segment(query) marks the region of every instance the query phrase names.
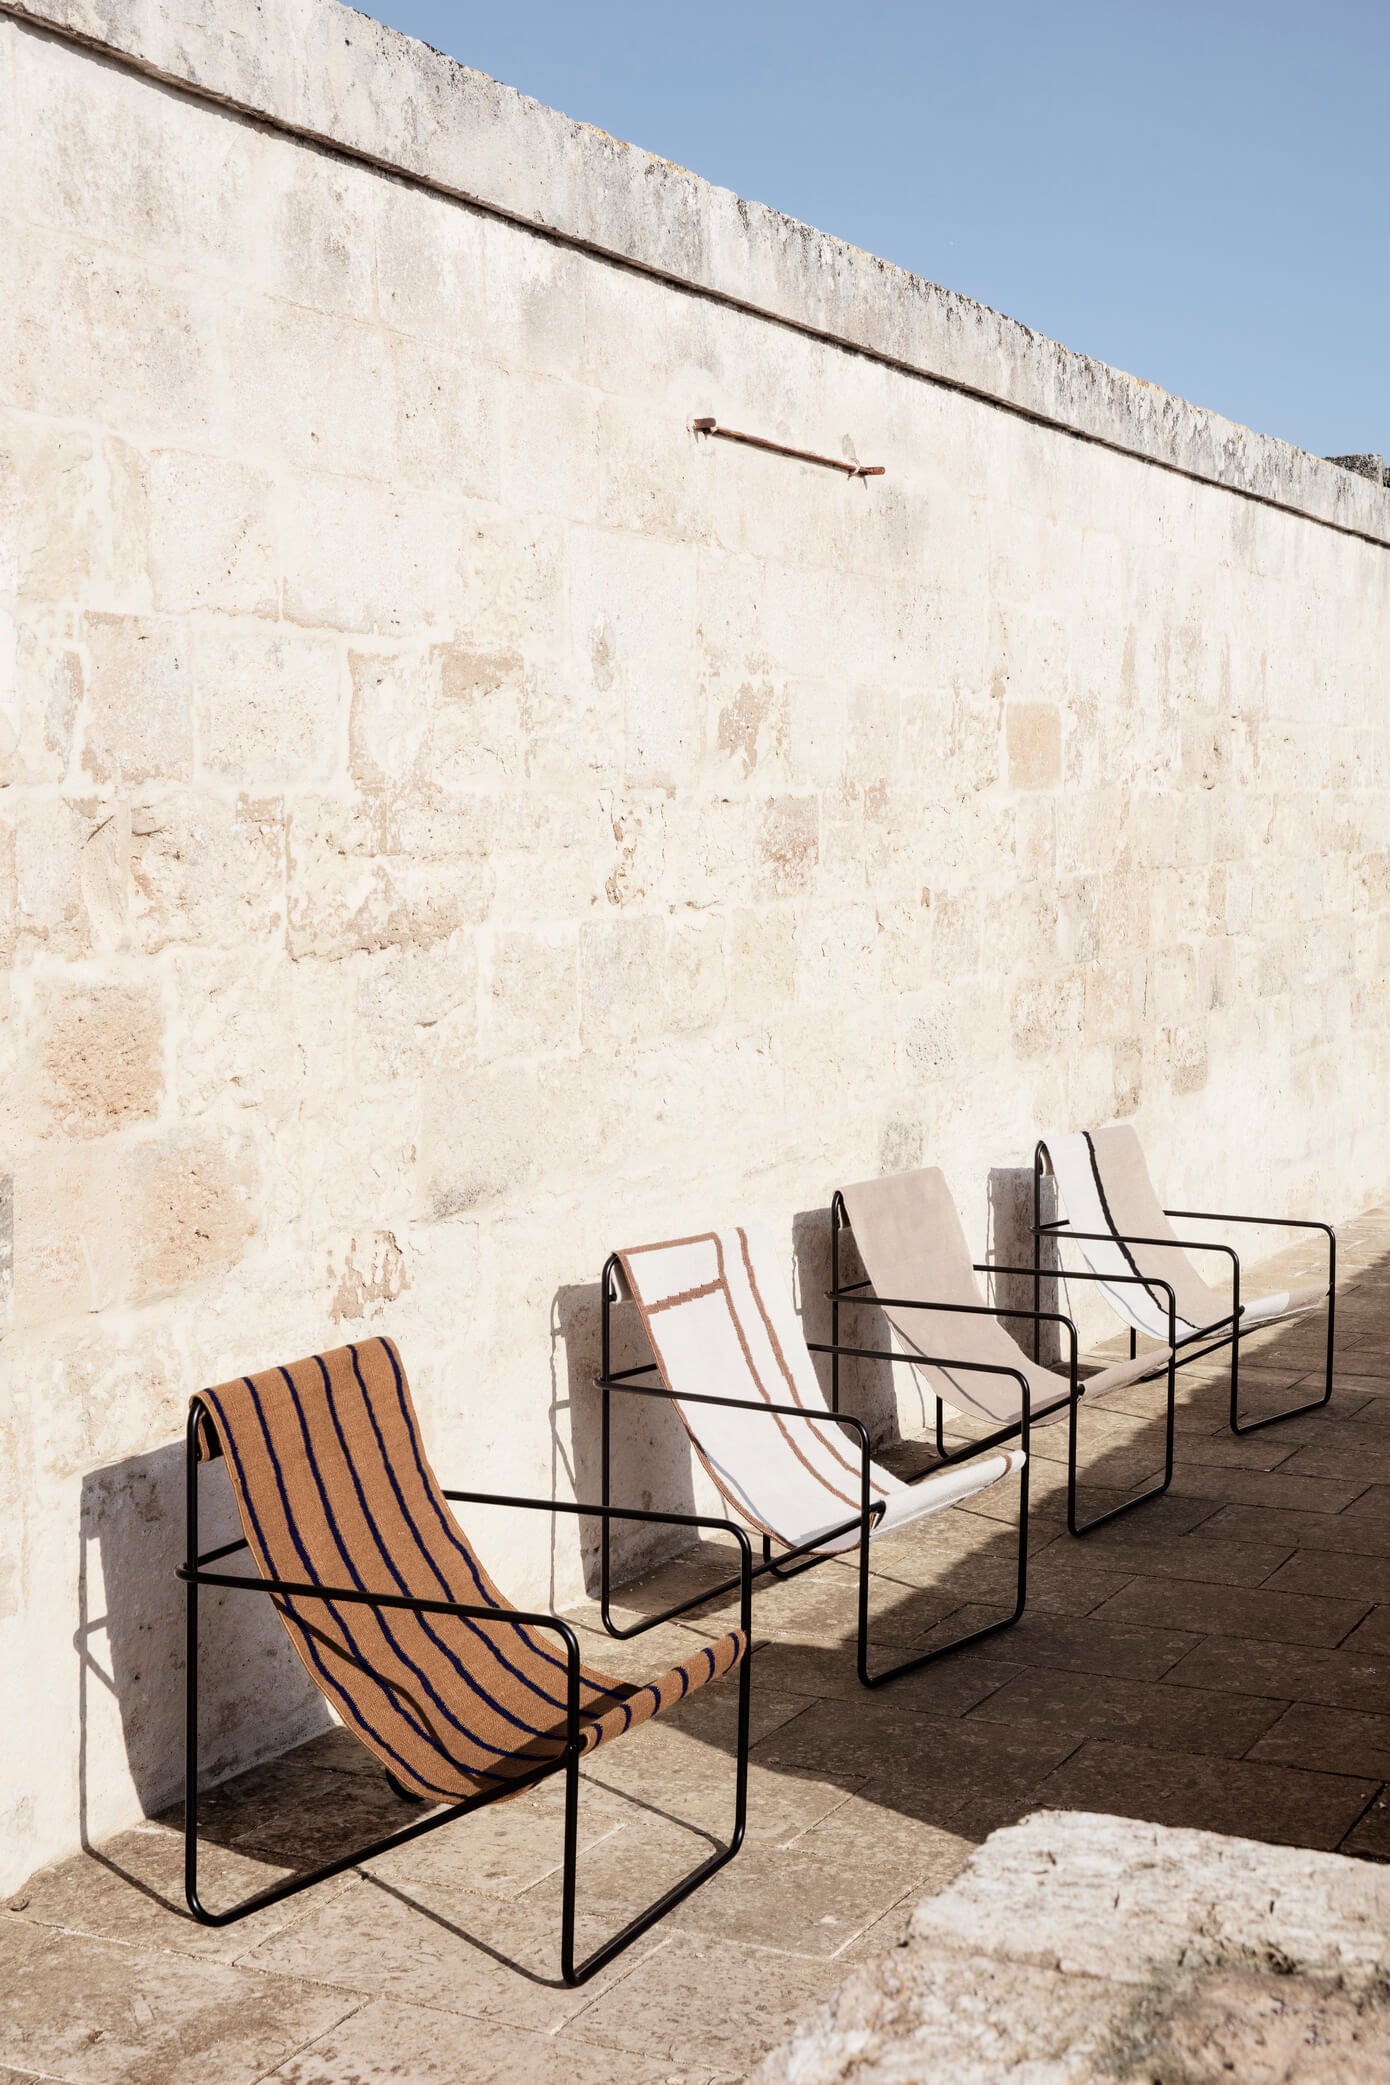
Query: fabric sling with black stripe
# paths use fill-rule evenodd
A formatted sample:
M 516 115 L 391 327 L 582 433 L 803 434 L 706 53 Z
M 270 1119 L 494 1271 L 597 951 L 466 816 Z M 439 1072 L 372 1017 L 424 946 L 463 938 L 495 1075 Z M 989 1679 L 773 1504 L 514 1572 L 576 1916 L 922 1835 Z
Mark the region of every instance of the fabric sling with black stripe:
M 1174 1288 L 1178 1345 L 1231 1326 L 1231 1297 L 1206 1281 L 1181 1244 L 1154 1186 L 1134 1125 L 1123 1123 L 1098 1129 L 1047 1136 L 1039 1144 L 1056 1181 L 1071 1232 L 1084 1234 L 1074 1241 L 1086 1265 L 1099 1276 L 1140 1276 L 1144 1282 L 1098 1283 L 1116 1313 L 1138 1332 L 1167 1344 L 1167 1293 L 1148 1284 L 1164 1281 Z M 1326 1282 L 1307 1282 L 1273 1294 L 1241 1297 L 1242 1331 L 1316 1308 L 1327 1300 Z M 1061 1241 L 1069 1236 L 1065 1228 L 1053 1234 Z
M 285 1581 L 494 1607 L 504 1614 L 510 1606 L 484 1570 L 427 1464 L 404 1371 L 392 1341 L 376 1338 L 201 1392 L 217 1430 L 249 1548 L 264 1576 Z M 279 1595 L 272 1597 L 300 1658 L 341 1719 L 407 1789 L 446 1802 L 495 1791 L 563 1754 L 566 1739 L 567 1665 L 558 1637 L 514 1624 Z M 655 1715 L 740 1663 L 748 1645 L 737 1629 L 712 1642 L 650 1684 L 633 1686 L 584 1664 L 580 1677 L 580 1740 L 586 1752 Z

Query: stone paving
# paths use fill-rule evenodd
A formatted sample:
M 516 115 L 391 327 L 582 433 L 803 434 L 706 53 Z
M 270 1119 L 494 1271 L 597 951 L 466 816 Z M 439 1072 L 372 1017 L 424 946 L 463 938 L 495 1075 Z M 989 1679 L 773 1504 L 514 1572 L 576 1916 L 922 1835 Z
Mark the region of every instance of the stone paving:
M 983 1837 L 1037 1809 L 1100 1812 L 1390 1860 L 1390 1209 L 1343 1230 L 1336 1393 L 1330 1409 L 1240 1441 L 1226 1431 L 1222 1362 L 1204 1363 L 1181 1376 L 1178 1460 L 1170 1495 L 1080 1543 L 1062 1530 L 1063 1440 L 1037 1437 L 1029 1614 L 1015 1630 L 869 1697 L 852 1672 L 853 1570 L 840 1563 L 758 1595 L 749 1839 L 737 1860 L 589 1986 L 570 1992 L 557 1979 L 560 1805 L 553 1787 L 458 1824 L 223 1932 L 196 1928 L 180 1910 L 180 1843 L 172 1820 L 156 1820 L 31 1879 L 0 1922 L 0 2084 L 38 2077 L 105 2085 L 488 2081 L 738 2080 L 861 1962 L 901 1938 L 916 1902 L 950 1883 Z M 735 1690 L 726 1684 L 602 1752 L 587 1773 L 581 1901 L 590 1946 L 701 1859 L 730 1816 Z M 389 1829 L 403 1814 L 365 1751 L 336 1731 L 206 1796 L 207 1896 L 214 1903 Z M 899 1654 L 990 1613 L 1011 1580 L 1011 1498 L 908 1529 L 875 1550 L 874 1623 L 882 1650 Z M 1158 1452 L 1161 1385 L 1123 1391 L 1086 1417 L 1088 1508 L 1150 1478 Z M 1251 1340 L 1246 1377 L 1252 1408 L 1312 1393 L 1323 1351 L 1320 1319 Z M 640 1677 L 726 1622 L 715 1607 L 619 1648 L 595 1632 L 586 1647 L 597 1663 Z M 724 1561 L 700 1550 L 625 1595 L 635 1609 L 667 1602 Z M 1268 1266 L 1282 1277 L 1311 1264 L 1301 1248 Z M 925 1452 L 909 1441 L 896 1452 L 907 1469 Z

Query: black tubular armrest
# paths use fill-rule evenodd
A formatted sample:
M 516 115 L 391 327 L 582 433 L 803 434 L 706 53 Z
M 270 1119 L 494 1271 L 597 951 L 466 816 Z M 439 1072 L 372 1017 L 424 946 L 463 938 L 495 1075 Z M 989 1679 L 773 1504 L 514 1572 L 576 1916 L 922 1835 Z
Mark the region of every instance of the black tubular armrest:
M 831 1299 L 845 1303 L 874 1304 L 882 1308 L 916 1309 L 941 1313 L 982 1315 L 992 1317 L 1011 1316 L 1072 1326 L 1072 1320 L 1064 1314 L 1022 1307 L 1009 1307 L 984 1304 L 947 1303 L 918 1298 L 883 1297 L 875 1294 L 867 1296 L 833 1291 L 828 1293 Z M 1035 1273 L 1033 1269 L 999 1268 L 990 1271 Z M 811 1347 L 813 1351 L 836 1351 L 835 1346 L 822 1344 Z M 975 1271 L 982 1271 L 978 1262 Z
M 740 1541 L 746 1541 L 746 1533 L 728 1518 L 650 1509 L 631 1509 L 595 1503 L 498 1494 L 481 1491 L 443 1488 L 443 1496 L 449 1500 L 606 1518 L 613 1518 L 715 1529 L 732 1534 Z
M 595 1377 L 596 1386 L 643 1396 L 659 1397 L 667 1401 L 737 1409 L 756 1415 L 770 1415 L 845 1427 L 857 1434 L 866 1451 L 870 1445 L 867 1427 L 857 1418 L 825 1409 L 816 1410 L 797 1405 L 754 1402 L 750 1399 L 691 1392 L 674 1393 L 665 1385 L 642 1385 L 612 1377 Z M 823 1350 L 812 1346 L 811 1351 Z
M 713 1516 L 643 1509 L 629 1509 L 592 1503 L 496 1494 L 445 1488 L 442 1496 L 453 1501 L 488 1504 L 591 1516 L 606 1520 L 619 1519 L 717 1530 L 733 1536 L 740 1548 L 740 1628 L 745 1637 L 751 1637 L 752 1551 L 747 1533 L 730 1519 Z
M 1233 1214 L 1229 1212 L 1179 1209 L 1164 1209 L 1165 1216 L 1191 1220 L 1217 1221 L 1269 1227 L 1310 1229 L 1321 1232 L 1330 1240 L 1335 1241 L 1335 1228 L 1326 1222 L 1318 1220 Z
M 319 1600 L 442 1615 L 518 1627 L 549 1628 L 560 1635 L 577 1667 L 579 1647 L 572 1625 L 553 1614 L 394 1593 L 382 1593 L 354 1588 L 332 1588 L 265 1577 L 252 1578 L 233 1574 L 204 1572 L 186 1564 L 177 1565 L 175 1575 L 186 1583 L 255 1590 L 282 1597 Z
M 807 1342 L 810 1352 L 837 1352 L 844 1356 L 874 1360 L 901 1360 L 917 1365 L 933 1366 L 989 1375 L 1012 1377 L 1019 1386 L 1025 1406 L 1029 1405 L 1032 1393 L 1026 1376 L 1022 1370 L 1007 1364 L 986 1363 L 918 1353 L 898 1355 L 879 1349 L 864 1349 L 841 1346 L 835 1347 L 825 1343 Z
M 1145 1286 L 1147 1290 L 1160 1289 L 1166 1292 L 1171 1302 L 1175 1307 L 1175 1291 L 1170 1283 L 1158 1276 L 1103 1274 L 1092 1270 L 1046 1269 L 986 1262 L 973 1264 L 973 1271 L 1037 1278 L 1040 1274 L 1049 1279 L 1091 1281 Z M 1018 1314 L 1010 1311 L 1000 1311 L 1000 1315 Z
M 1102 1233 L 1074 1230 L 1068 1223 L 1064 1235 L 1071 1239 L 1090 1242 L 1116 1243 L 1173 1249 L 1223 1252 L 1238 1266 L 1240 1257 L 1234 1248 L 1221 1242 L 1149 1237 L 1109 1231 Z M 1057 1235 L 1061 1226 L 1047 1224 L 1030 1227 L 1036 1235 Z M 1029 1274 L 1044 1273 L 1050 1270 L 1023 1269 Z

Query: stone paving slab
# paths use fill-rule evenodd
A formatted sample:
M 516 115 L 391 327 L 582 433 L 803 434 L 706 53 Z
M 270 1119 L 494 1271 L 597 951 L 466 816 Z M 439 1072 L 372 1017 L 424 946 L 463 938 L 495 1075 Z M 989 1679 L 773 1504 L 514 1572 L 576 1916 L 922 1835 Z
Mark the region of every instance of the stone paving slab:
M 373 2079 L 409 2081 L 409 2085 L 474 2085 L 593 2085 L 611 2085 L 616 2071 L 613 2049 L 583 2042 L 576 2033 L 563 2038 L 471 2020 L 463 2036 L 458 2020 L 430 2009 L 377 1999 L 359 2009 L 333 2031 L 268 2074 L 267 2085 L 343 2085 L 345 2081 Z M 668 2062 L 628 2055 L 621 2058 L 621 2076 L 635 2085 L 707 2085 L 712 2075 L 708 2064 L 677 2070 Z
M 31 1925 L 20 1916 L 0 1926 L 0 2059 L 79 2085 L 170 2085 L 196 2075 L 202 2085 L 243 2085 L 356 2010 L 356 1997 L 286 1976 L 247 1977 L 221 1963 L 101 1941 Z
M 1208 1360 L 1181 1382 L 1178 1468 L 1171 1493 L 1080 1542 L 1065 1534 L 1065 1470 L 1051 1452 L 1034 1460 L 1030 1607 L 1021 1625 L 866 1696 L 854 1676 L 857 1573 L 846 1561 L 756 1594 L 749 1836 L 740 1857 L 588 1987 L 569 1993 L 557 1979 L 561 1790 L 543 1786 L 220 1932 L 195 1926 L 182 1911 L 180 1821 L 174 1813 L 32 1878 L 0 1920 L 0 2072 L 90 2085 L 359 2081 L 624 2076 L 694 2085 L 737 2079 L 849 1970 L 897 1946 L 924 1895 L 949 1889 L 980 1840 L 1042 1804 L 1355 1853 L 1372 1879 L 1390 1844 L 1390 1484 L 1378 1478 L 1390 1425 L 1390 1261 L 1366 1265 L 1333 1405 L 1228 1449 L 1223 1365 Z M 735 1691 L 719 1685 L 589 1761 L 581 1810 L 581 1942 L 593 1945 L 706 1855 L 732 1818 Z M 336 1730 L 202 1797 L 205 1893 L 217 1905 L 404 1821 L 374 1761 L 348 1734 Z M 1012 1587 L 1014 1499 L 1003 1488 L 875 1547 L 871 1602 L 874 1661 L 889 1662 L 1000 1616 Z M 1152 1469 L 1162 1421 L 1161 1386 L 1134 1385 L 1082 1448 L 1087 1504 L 1111 1504 Z M 591 1604 L 575 1613 L 591 1662 L 634 1680 L 666 1667 L 735 1618 L 724 1599 L 624 1643 L 607 1637 Z M 633 1620 L 718 1582 L 731 1559 L 713 1543 L 700 1546 L 620 1596 Z M 1252 1402 L 1312 1392 L 1303 1333 L 1291 1359 L 1274 1334 L 1245 1372 Z M 1128 2020 L 1111 1968 L 1098 1962 L 1088 2004 Z M 969 2016 L 983 2064 L 997 2023 L 983 1999 Z M 959 1979 L 942 1974 L 921 2000 L 959 2011 Z M 925 1443 L 902 1442 L 890 1459 L 904 1471 L 930 1463 Z M 1039 2063 L 1053 2027 L 1037 2028 L 1030 2054 Z
M 1126 1745 L 1103 1740 L 1088 1740 L 1036 1788 L 1039 1802 L 1058 1807 L 1092 1810 L 1209 1830 L 1239 1826 L 1241 1835 L 1276 1843 L 1332 1849 L 1352 1830 L 1379 1790 L 1372 1778 L 1322 1773 L 1264 1763 Z

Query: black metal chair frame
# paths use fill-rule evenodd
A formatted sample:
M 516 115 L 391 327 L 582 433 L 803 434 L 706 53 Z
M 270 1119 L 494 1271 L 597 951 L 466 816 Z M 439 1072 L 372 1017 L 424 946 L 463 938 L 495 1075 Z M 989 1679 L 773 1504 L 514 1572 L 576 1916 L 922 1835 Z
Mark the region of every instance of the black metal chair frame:
M 613 1518 L 720 1531 L 733 1537 L 741 1549 L 741 1572 L 730 1584 L 740 1589 L 740 1626 L 750 1642 L 740 1663 L 734 1825 L 729 1842 L 578 1965 L 575 1958 L 580 1759 L 580 1648 L 574 1629 L 562 1618 L 546 1613 L 235 1575 L 203 1568 L 249 1546 L 244 1538 L 198 1553 L 198 1435 L 219 1447 L 212 1412 L 196 1397 L 191 1405 L 186 1438 L 186 1560 L 175 1573 L 186 1586 L 185 1833 L 185 1895 L 191 1915 L 205 1926 L 224 1926 L 562 1772 L 566 1775 L 561 1923 L 561 1971 L 565 1985 L 583 1984 L 729 1861 L 739 1851 L 746 1829 L 750 1716 L 752 1552 L 747 1533 L 728 1519 L 600 1505 L 448 1489 L 442 1495 L 452 1501 L 588 1516 L 601 1520 L 606 1550 L 609 1523 Z M 201 1901 L 198 1884 L 197 1789 L 199 1636 L 198 1591 L 203 1586 L 243 1589 L 278 1596 L 348 1603 L 553 1631 L 564 1645 L 567 1664 L 566 1740 L 563 1751 L 502 1787 L 469 1797 L 308 1872 L 271 1885 L 223 1911 L 210 1911 Z M 423 1801 L 386 1773 L 395 1794 L 409 1802 Z
M 611 1255 L 602 1271 L 601 1370 L 594 1380 L 601 1393 L 601 1491 L 606 1508 L 611 1486 L 611 1399 L 614 1392 L 685 1404 L 730 1407 L 775 1418 L 838 1424 L 854 1434 L 861 1453 L 861 1499 L 859 1513 L 802 1544 L 781 1546 L 774 1556 L 772 1538 L 762 1533 L 762 1563 L 752 1567 L 753 1578 L 791 1579 L 846 1552 L 824 1550 L 827 1542 L 852 1533 L 858 1533 L 857 1677 L 864 1687 L 875 1688 L 1012 1626 L 1021 1617 L 1026 1603 L 1029 1459 L 1020 1472 L 1017 1567 L 1015 1602 L 1011 1614 L 875 1674 L 869 1673 L 869 1547 L 873 1528 L 883 1516 L 883 1504 L 870 1500 L 871 1446 L 867 1427 L 858 1419 L 835 1410 L 819 1412 L 797 1404 L 753 1404 L 746 1399 L 683 1392 L 678 1400 L 662 1379 L 656 1360 L 618 1371 L 611 1366 L 611 1309 L 617 1300 L 618 1256 Z M 608 1519 L 602 1525 L 600 1609 L 607 1633 L 623 1641 L 726 1596 L 741 1581 L 729 1578 L 635 1624 L 622 1626 L 611 1613 L 612 1571 Z M 984 1370 L 980 1372 L 1016 1374 L 1024 1413 L 1017 1433 L 1026 1458 L 1030 1441 L 1031 1403 L 1028 1381 L 1022 1371 Z M 852 1355 L 860 1350 L 808 1341 L 810 1352 Z M 639 1383 L 634 1378 L 654 1375 L 658 1382 Z
M 1050 1322 L 1066 1328 L 1069 1339 L 1068 1387 L 1064 1398 L 1032 1415 L 1035 1421 L 1060 1409 L 1064 1401 L 1068 1409 L 1067 1526 L 1071 1535 L 1081 1537 L 1167 1492 L 1173 1477 L 1176 1379 L 1171 1336 L 1176 1330 L 1175 1295 L 1168 1283 L 1156 1282 L 1150 1286 L 1168 1289 L 1170 1333 L 1163 1475 L 1160 1483 L 1083 1522 L 1077 1519 L 1078 1418 L 1087 1385 L 1078 1373 L 1079 1340 L 1074 1320 L 1062 1313 L 989 1304 L 964 1305 L 913 1298 L 879 1297 L 868 1279 L 845 1284 L 840 1278 L 840 1233 L 852 1228 L 842 1194 L 837 1189 L 831 1204 L 831 1288 L 826 1292 L 832 1304 L 832 1409 L 839 1410 L 839 1356 L 852 1354 L 862 1358 L 962 1368 L 983 1366 L 933 1357 L 900 1354 L 880 1349 L 852 1349 L 839 1346 L 839 1311 L 843 1304 L 924 1310 L 949 1315 L 1023 1318 L 1034 1323 L 1034 1361 L 1037 1357 L 1041 1324 Z M 939 1463 L 949 1465 L 1019 1437 L 1020 1422 L 1012 1422 L 984 1438 L 948 1452 L 944 1438 L 943 1401 L 937 1396 L 935 1419 L 936 1446 Z M 988 1262 L 972 1263 L 972 1272 L 1030 1276 L 1035 1270 Z M 1015 1376 L 1018 1372 L 1000 1368 L 984 1372 Z
M 1318 1220 L 1277 1218 L 1165 1207 L 1163 1214 L 1172 1219 L 1321 1232 L 1328 1240 L 1327 1332 L 1325 1387 L 1320 1396 L 1257 1419 L 1241 1420 L 1239 1405 L 1239 1359 L 1242 1331 L 1262 1331 L 1277 1320 L 1241 1328 L 1241 1263 L 1237 1249 L 1221 1242 L 1078 1231 L 1067 1218 L 1042 1220 L 1042 1187 L 1045 1144 L 1040 1140 L 1035 1149 L 1034 1168 L 1033 1274 L 1035 1304 L 1040 1300 L 1043 1275 L 1042 1248 L 1044 1239 L 1068 1237 L 1083 1242 L 1112 1242 L 1125 1246 L 1172 1247 L 1223 1254 L 1232 1262 L 1232 1313 L 1192 1332 L 1180 1343 L 1176 1366 L 1181 1367 L 1229 1345 L 1231 1352 L 1229 1383 L 1229 1427 L 1239 1437 L 1324 1407 L 1331 1400 L 1333 1384 L 1336 1284 L 1336 1234 L 1333 1226 Z M 1058 1278 L 1068 1281 L 1089 1277 L 1059 1266 Z M 1129 1341 L 1131 1359 L 1137 1355 L 1137 1336 L 1131 1327 Z M 1168 1285 L 1145 1276 L 1142 1283 L 1151 1289 Z M 1107 1282 L 1140 1279 L 1136 1277 L 1097 1276 Z M 1141 1380 L 1153 1380 L 1158 1370 Z

